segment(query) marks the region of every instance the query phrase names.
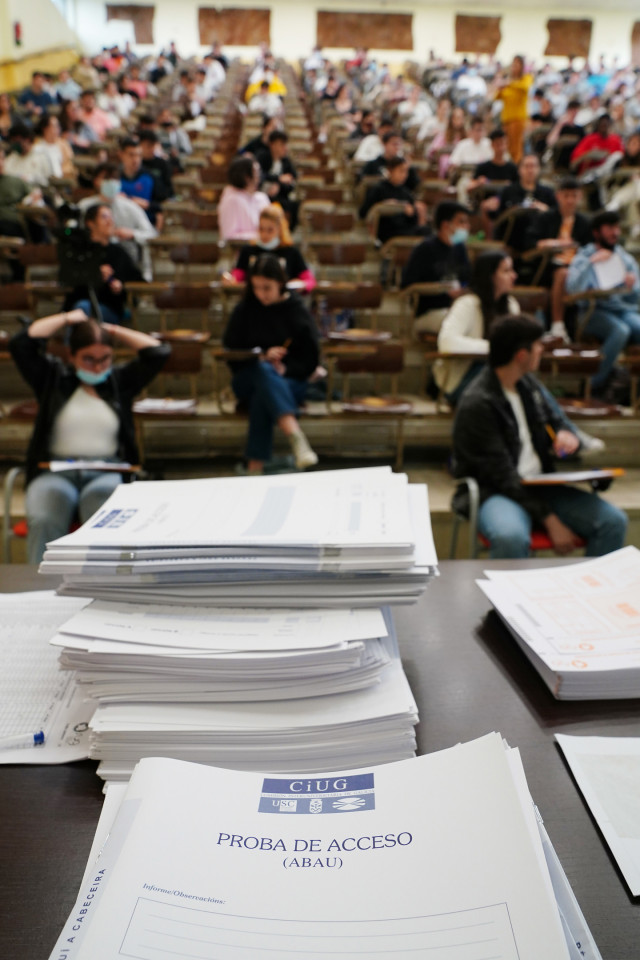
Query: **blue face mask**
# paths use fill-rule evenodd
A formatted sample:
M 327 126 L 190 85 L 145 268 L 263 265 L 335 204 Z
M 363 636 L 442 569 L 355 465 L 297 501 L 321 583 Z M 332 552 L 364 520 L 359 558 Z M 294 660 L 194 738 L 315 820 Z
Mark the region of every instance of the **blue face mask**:
M 100 189 L 101 195 L 108 199 L 114 199 L 121 191 L 121 181 L 114 179 L 108 179 L 104 180 Z
M 111 368 L 110 367 L 100 372 L 93 372 L 85 370 L 81 368 L 76 368 L 76 375 L 81 382 L 90 386 L 96 386 L 106 381 L 111 373 Z
M 468 239 L 469 233 L 468 229 L 464 228 L 457 228 L 454 232 L 451 237 L 451 242 L 453 245 L 457 244 L 461 244 L 465 243 Z
M 280 238 L 277 236 L 266 242 L 261 241 L 259 238 L 257 241 L 257 245 L 266 250 L 273 250 L 278 248 L 280 244 Z

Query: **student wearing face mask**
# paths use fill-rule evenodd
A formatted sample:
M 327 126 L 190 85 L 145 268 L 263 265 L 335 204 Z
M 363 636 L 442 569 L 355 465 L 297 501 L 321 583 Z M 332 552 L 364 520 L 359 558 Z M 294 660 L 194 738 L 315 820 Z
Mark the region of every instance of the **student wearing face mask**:
M 464 292 L 470 278 L 470 264 L 466 248 L 469 231 L 469 210 L 455 201 L 444 201 L 436 207 L 434 218 L 435 234 L 415 247 L 403 271 L 401 286 L 405 288 L 417 283 L 442 283 L 448 287 L 440 293 L 420 296 L 417 304 L 414 331 L 417 334 L 423 331 L 437 333 L 445 316 L 453 303 Z
M 27 453 L 26 513 L 28 526 L 28 563 L 40 563 L 47 542 L 65 535 L 76 511 L 84 523 L 106 500 L 122 479 L 121 474 L 71 468 L 60 472 L 51 472 L 40 465 L 53 460 L 101 459 L 137 464 L 138 457 L 132 412 L 133 399 L 160 372 L 170 353 L 168 346 L 139 331 L 89 320 L 81 309 L 38 319 L 11 339 L 10 350 L 19 371 L 34 392 L 39 408 Z M 46 343 L 49 338 L 62 335 L 68 325 L 69 363 L 46 353 Z M 113 366 L 112 338 L 138 355 L 123 365 Z
M 233 283 L 244 283 L 251 268 L 262 253 L 268 252 L 277 257 L 286 274 L 289 289 L 295 288 L 309 292 L 316 287 L 316 279 L 297 247 L 293 245 L 290 230 L 282 209 L 278 204 L 273 204 L 261 211 L 257 237 L 254 242 L 241 248 L 236 265 L 224 279 Z
M 79 201 L 78 206 L 83 215 L 92 207 L 98 204 L 108 205 L 111 211 L 114 227 L 113 238 L 117 240 L 143 274 L 145 280 L 150 281 L 152 277 L 151 260 L 147 241 L 157 236 L 157 232 L 142 208 L 121 192 L 121 183 L 118 165 L 112 162 L 98 164 L 93 174 L 93 184 L 96 190 L 95 194 Z

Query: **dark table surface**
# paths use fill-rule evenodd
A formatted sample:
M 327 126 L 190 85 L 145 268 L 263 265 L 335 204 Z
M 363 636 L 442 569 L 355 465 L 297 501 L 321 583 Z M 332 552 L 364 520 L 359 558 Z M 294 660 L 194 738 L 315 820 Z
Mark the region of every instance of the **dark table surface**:
M 489 561 L 442 562 L 440 579 L 431 584 L 418 606 L 396 609 L 395 616 L 404 666 L 419 708 L 418 744 L 420 753 L 436 751 L 496 730 L 521 751 L 529 786 L 580 905 L 605 960 L 637 960 L 640 956 L 640 898 L 632 899 L 590 815 L 552 738 L 555 732 L 615 736 L 640 736 L 640 700 L 566 704 L 555 700 L 498 619 L 474 581 L 490 565 Z M 46 960 L 73 905 L 101 809 L 101 785 L 91 761 L 55 767 L 0 766 L 0 958 Z M 11 592 L 45 587 L 52 584 L 25 566 L 0 566 L 0 589 Z M 528 561 L 528 565 L 543 565 L 549 561 Z

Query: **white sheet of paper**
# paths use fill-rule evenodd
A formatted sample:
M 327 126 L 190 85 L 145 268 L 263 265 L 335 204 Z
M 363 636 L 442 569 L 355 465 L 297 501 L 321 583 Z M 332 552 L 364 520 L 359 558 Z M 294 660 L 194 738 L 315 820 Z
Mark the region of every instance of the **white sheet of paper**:
M 60 628 L 59 635 L 69 634 L 90 638 L 177 648 L 238 651 L 294 650 L 333 646 L 341 642 L 387 636 L 387 630 L 380 609 L 338 610 L 325 609 L 312 611 L 215 608 L 206 610 L 195 607 L 161 607 L 149 604 L 117 604 L 104 601 L 94 601 Z
M 640 738 L 622 737 L 572 736 L 556 734 L 555 738 L 562 749 L 578 785 L 626 881 L 633 896 L 640 896 Z
M 0 764 L 56 764 L 88 757 L 88 724 L 95 706 L 84 702 L 84 695 L 76 690 L 73 673 L 60 672 L 57 651 L 48 643 L 56 628 L 86 604 L 87 600 L 60 598 L 48 590 L 30 593 L 0 594 L 0 655 L 3 667 L 0 676 L 0 737 L 4 737 L 45 732 L 45 744 L 37 746 L 0 748 Z
M 146 960 L 163 960 L 168 954 L 222 960 L 259 955 L 266 960 L 288 956 L 351 960 L 355 955 L 391 960 L 427 953 L 453 960 L 481 960 L 489 955 L 497 960 L 567 960 L 569 954 L 538 839 L 532 804 L 523 799 L 500 736 L 493 734 L 478 741 L 409 761 L 325 778 L 295 779 L 236 773 L 158 759 L 144 760 L 137 768 L 104 849 L 51 956 L 58 957 L 64 945 L 66 960 L 115 960 L 124 953 Z M 80 931 L 76 922 L 77 909 L 89 902 Z

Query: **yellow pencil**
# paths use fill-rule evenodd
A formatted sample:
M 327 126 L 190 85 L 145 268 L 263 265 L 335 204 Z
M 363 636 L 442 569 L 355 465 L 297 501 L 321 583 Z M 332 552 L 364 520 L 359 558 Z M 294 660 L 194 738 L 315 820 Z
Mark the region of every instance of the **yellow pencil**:
M 557 438 L 557 437 L 556 433 L 550 424 L 545 424 L 545 429 L 554 444 Z
M 288 349 L 292 341 L 292 338 L 289 338 L 284 342 L 283 347 L 284 349 Z

